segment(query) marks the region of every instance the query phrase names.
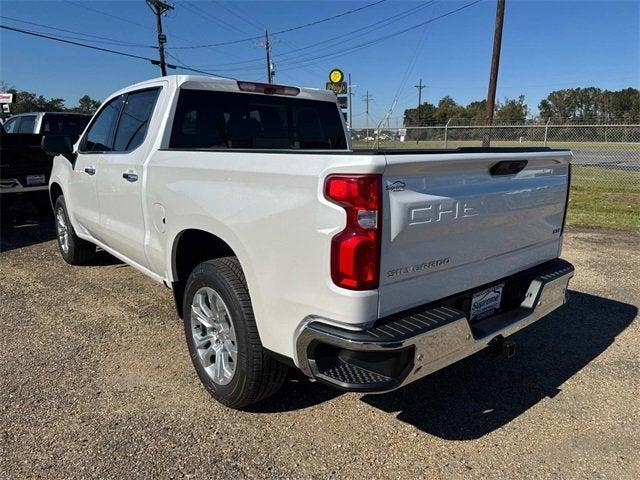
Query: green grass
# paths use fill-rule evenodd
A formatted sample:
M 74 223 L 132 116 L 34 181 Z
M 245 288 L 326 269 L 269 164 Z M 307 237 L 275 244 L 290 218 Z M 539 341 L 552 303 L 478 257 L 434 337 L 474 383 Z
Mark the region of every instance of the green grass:
M 553 141 L 547 143 L 550 148 L 582 150 L 596 150 L 616 152 L 636 152 L 640 155 L 640 143 L 602 142 L 557 142 Z M 440 149 L 444 148 L 444 144 L 443 140 L 436 140 L 422 141 L 418 143 L 409 140 L 404 142 L 394 141 L 381 141 L 379 145 L 381 149 Z M 525 141 L 521 143 L 517 141 L 492 141 L 490 146 L 499 147 L 540 147 L 544 146 L 542 141 Z M 448 141 L 447 148 L 470 147 L 481 147 L 481 139 L 465 141 L 454 140 Z M 369 142 L 357 141 L 353 143 L 354 150 L 363 149 L 371 149 L 375 147 L 376 142 Z
M 625 172 L 617 170 L 586 166 L 574 165 L 569 209 L 567 221 L 569 225 L 640 231 L 640 172 Z

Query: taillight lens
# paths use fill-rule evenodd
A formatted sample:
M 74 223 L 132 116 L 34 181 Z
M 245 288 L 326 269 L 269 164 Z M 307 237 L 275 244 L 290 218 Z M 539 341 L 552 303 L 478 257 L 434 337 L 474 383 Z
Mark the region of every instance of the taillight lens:
M 325 197 L 344 208 L 346 213 L 346 227 L 332 239 L 331 250 L 331 273 L 333 282 L 340 287 L 355 290 L 365 290 L 378 288 L 379 278 L 381 223 L 381 175 L 332 175 L 327 178 L 325 185 Z

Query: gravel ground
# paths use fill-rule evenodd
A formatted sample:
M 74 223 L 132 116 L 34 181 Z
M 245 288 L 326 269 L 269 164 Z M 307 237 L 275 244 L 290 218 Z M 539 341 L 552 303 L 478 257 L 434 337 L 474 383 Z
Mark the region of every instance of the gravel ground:
M 174 313 L 170 291 L 104 254 L 90 267 L 69 267 L 62 262 L 53 239 L 52 221 L 29 211 L 20 218 L 5 213 L 2 219 L 0 266 L 0 478 L 48 477 L 53 478 L 131 478 L 200 476 L 224 478 L 259 477 L 296 478 L 595 478 L 640 479 L 640 335 L 638 316 L 640 259 L 638 234 L 571 229 L 565 243 L 564 256 L 577 267 L 568 305 L 515 336 L 519 353 L 511 360 L 494 360 L 482 352 L 396 392 L 380 396 L 342 394 L 293 374 L 282 392 L 246 413 L 229 410 L 214 402 L 201 387 L 188 357 L 181 324 Z

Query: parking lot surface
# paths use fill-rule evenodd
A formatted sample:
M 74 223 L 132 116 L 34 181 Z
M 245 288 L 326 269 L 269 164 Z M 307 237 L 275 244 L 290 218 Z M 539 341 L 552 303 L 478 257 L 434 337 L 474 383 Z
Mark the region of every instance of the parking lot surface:
M 52 220 L 26 208 L 26 212 L 3 214 L 0 262 L 0 478 L 48 477 L 53 478 L 133 478 L 197 476 L 224 478 L 262 477 L 283 478 L 640 478 L 640 334 L 638 314 L 640 299 L 640 236 L 630 233 L 572 229 L 567 235 L 563 256 L 577 266 L 567 305 L 514 337 L 519 347 L 515 359 L 496 360 L 481 352 L 401 390 L 380 396 L 343 394 L 294 374 L 278 394 L 247 412 L 231 411 L 214 402 L 200 385 L 189 359 L 181 328 L 169 291 L 104 253 L 93 266 L 73 267 L 64 264 L 56 250 Z

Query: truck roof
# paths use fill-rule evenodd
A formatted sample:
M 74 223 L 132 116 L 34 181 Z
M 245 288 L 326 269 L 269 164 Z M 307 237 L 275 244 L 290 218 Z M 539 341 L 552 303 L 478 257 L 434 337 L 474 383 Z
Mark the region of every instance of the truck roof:
M 158 77 L 134 84 L 126 87 L 113 94 L 112 96 L 126 92 L 135 89 L 143 88 L 155 84 L 159 81 L 169 81 L 176 88 L 187 87 L 195 89 L 223 91 L 228 91 L 240 93 L 247 93 L 240 90 L 238 86 L 238 82 L 256 83 L 262 84 L 264 82 L 259 82 L 248 80 L 240 80 L 229 78 L 201 75 L 170 75 L 163 77 Z M 297 88 L 301 90 L 297 97 L 306 99 L 336 102 L 336 97 L 334 93 L 323 89 L 305 87 L 301 87 L 294 85 L 289 85 L 277 84 L 277 85 Z
M 80 112 L 66 111 L 36 111 L 32 112 L 25 112 L 14 114 L 12 114 L 10 118 L 28 115 L 47 115 L 51 114 L 60 115 L 69 115 L 84 116 L 91 117 L 91 115 L 85 114 Z

